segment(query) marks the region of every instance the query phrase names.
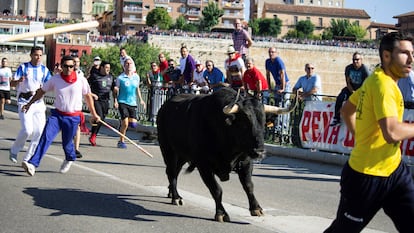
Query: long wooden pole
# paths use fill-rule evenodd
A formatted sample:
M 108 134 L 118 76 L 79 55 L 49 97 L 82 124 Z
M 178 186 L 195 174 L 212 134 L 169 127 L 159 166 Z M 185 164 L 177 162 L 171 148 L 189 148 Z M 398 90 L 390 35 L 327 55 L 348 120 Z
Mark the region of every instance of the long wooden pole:
M 108 128 L 112 130 L 114 132 L 123 137 L 136 147 L 148 156 L 152 158 L 153 158 L 153 155 L 151 154 L 143 148 L 137 144 L 125 135 L 120 132 L 108 124 L 104 121 L 100 119 L 99 121 Z
M 25 33 L 13 35 L 11 36 L 6 36 L 0 37 L 0 42 L 7 42 L 16 41 L 28 38 L 38 37 L 48 35 L 59 33 L 74 31 L 82 29 L 92 28 L 100 26 L 98 21 L 87 21 L 89 22 L 85 22 L 60 26 L 39 31 Z

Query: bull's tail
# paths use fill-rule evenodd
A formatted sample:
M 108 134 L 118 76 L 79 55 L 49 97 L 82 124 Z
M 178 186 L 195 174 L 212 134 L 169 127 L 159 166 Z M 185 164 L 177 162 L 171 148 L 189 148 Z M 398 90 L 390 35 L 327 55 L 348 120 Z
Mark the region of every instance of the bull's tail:
M 193 163 L 190 163 L 189 161 L 189 166 L 186 170 L 186 173 L 190 173 L 193 172 L 196 167 L 197 166 Z

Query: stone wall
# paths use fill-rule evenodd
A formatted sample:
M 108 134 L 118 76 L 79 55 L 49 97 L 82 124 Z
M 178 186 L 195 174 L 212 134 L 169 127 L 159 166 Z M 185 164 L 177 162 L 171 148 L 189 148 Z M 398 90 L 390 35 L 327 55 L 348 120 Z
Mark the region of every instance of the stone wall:
M 265 74 L 265 69 L 264 67 L 265 61 L 268 57 L 268 48 L 272 46 L 276 47 L 287 68 L 287 72 L 293 86 L 299 77 L 305 74 L 304 67 L 306 63 L 313 63 L 315 70 L 322 78 L 322 92 L 326 95 L 336 96 L 345 85 L 344 71 L 346 66 L 352 62 L 352 54 L 357 51 L 361 52 L 364 58 L 363 63 L 367 65 L 372 70 L 379 62 L 378 49 L 372 49 L 346 48 L 339 47 L 295 44 L 270 42 L 256 42 L 250 50 L 251 55 L 255 61 L 255 65 Z M 201 60 L 203 64 L 207 59 L 213 60 L 216 66 L 223 71 L 224 61 L 227 57 L 225 53 L 232 41 L 227 39 L 217 39 L 169 36 L 151 35 L 149 39 L 149 43 L 160 48 L 163 51 L 167 52 L 171 58 L 175 59 L 178 65 L 180 54 L 180 48 L 182 43 L 186 44 L 190 52 L 195 58 Z

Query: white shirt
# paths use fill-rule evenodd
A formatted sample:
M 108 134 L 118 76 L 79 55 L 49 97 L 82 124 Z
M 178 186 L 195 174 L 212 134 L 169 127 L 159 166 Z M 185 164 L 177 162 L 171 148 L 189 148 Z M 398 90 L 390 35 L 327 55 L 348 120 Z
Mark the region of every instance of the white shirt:
M 54 106 L 59 110 L 63 112 L 74 112 L 82 110 L 82 100 L 83 96 L 91 92 L 90 87 L 86 78 L 78 76 L 76 82 L 70 84 L 65 81 L 61 78 L 60 74 L 55 74 L 49 81 L 45 83 L 41 90 L 46 91 L 44 92 L 54 91 L 55 97 Z
M 12 72 L 10 68 L 8 67 L 2 67 L 4 68 L 0 68 L 0 90 L 10 91 L 10 81 L 12 77 Z

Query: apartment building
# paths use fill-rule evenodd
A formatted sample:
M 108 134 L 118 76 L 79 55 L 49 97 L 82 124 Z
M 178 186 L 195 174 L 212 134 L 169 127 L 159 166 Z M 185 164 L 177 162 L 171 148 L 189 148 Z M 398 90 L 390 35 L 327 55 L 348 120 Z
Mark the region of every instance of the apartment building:
M 197 23 L 202 16 L 202 11 L 208 4 L 212 0 L 114 0 L 114 19 L 113 26 L 119 28 L 119 33 L 126 34 L 133 34 L 139 30 L 143 30 L 146 26 L 146 17 L 150 11 L 157 7 L 161 7 L 165 8 L 171 17 L 175 20 L 182 14 L 187 20 L 187 21 Z M 245 10 L 244 0 L 216 0 L 217 4 L 224 10 L 224 14 L 220 22 L 216 27 L 232 29 L 233 28 L 232 24 L 235 19 L 244 19 L 244 8 Z

